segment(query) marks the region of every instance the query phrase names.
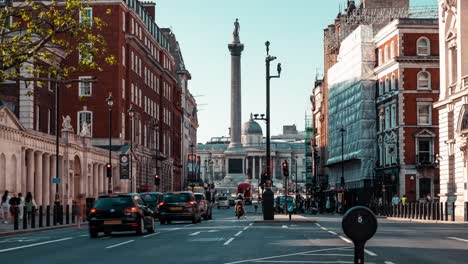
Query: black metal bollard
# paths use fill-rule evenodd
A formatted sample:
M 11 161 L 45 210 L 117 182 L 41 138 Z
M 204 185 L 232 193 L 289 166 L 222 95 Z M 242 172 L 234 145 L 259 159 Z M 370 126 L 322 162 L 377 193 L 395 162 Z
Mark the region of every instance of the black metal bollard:
M 427 209 L 426 211 L 427 207 L 427 203 L 424 203 L 423 206 L 423 219 L 426 220 L 427 218 Z
M 53 225 L 56 226 L 57 224 L 57 207 L 55 204 L 53 207 Z
M 64 223 L 64 206 L 62 205 L 60 205 L 60 224 L 63 225 Z
M 39 228 L 43 227 L 43 206 L 41 206 L 43 205 L 39 206 Z
M 448 221 L 448 202 L 445 202 L 444 207 L 445 205 L 445 221 Z
M 35 228 L 35 222 L 36 220 L 35 215 L 35 211 L 36 209 L 33 205 L 31 215 L 31 228 Z
M 468 202 L 465 202 L 464 205 L 464 221 L 468 221 Z
M 27 229 L 28 227 L 28 217 L 27 213 L 25 209 L 23 209 L 23 229 Z
M 405 214 L 405 218 L 409 218 L 409 205 L 407 204 L 403 207 L 405 207 L 404 214 Z
M 419 202 L 414 205 L 415 209 L 415 219 L 419 219 Z
M 70 212 L 70 209 L 68 203 L 66 206 L 66 223 L 67 225 L 70 224 L 70 214 L 69 216 Z
M 50 205 L 47 205 L 46 208 L 46 226 L 49 227 L 50 225 Z
M 14 226 L 14 230 L 18 230 L 19 226 L 18 228 L 19 216 L 19 209 L 18 207 L 14 207 L 14 217 L 13 215 L 14 219 L 13 218 Z
M 429 203 L 428 204 L 428 220 L 434 220 L 433 217 L 432 211 L 432 207 L 433 203 L 431 202 Z
M 444 204 L 440 202 L 439 203 L 440 210 L 439 212 L 440 216 L 440 220 L 444 221 Z
M 71 223 L 74 224 L 75 224 L 75 219 L 76 215 L 75 213 L 76 209 L 75 207 L 77 206 L 73 205 L 72 204 L 72 208 L 71 211 L 72 209 L 71 216 Z
M 456 208 L 455 203 L 454 201 L 452 204 L 452 212 L 451 221 L 455 221 L 455 206 Z
M 440 220 L 440 212 L 439 205 L 440 207 L 439 203 L 435 203 L 435 209 L 434 207 L 435 213 L 435 220 Z
M 410 214 L 409 218 L 412 219 L 413 219 L 414 215 L 414 210 L 413 212 L 414 208 L 414 203 L 410 203 L 409 206 Z

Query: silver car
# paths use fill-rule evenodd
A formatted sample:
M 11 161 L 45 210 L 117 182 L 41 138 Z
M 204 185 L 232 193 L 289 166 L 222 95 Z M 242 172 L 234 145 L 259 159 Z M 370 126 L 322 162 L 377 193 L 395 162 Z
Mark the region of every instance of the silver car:
M 228 197 L 224 196 L 221 196 L 217 198 L 217 208 L 220 209 L 221 207 L 226 208 L 230 208 Z

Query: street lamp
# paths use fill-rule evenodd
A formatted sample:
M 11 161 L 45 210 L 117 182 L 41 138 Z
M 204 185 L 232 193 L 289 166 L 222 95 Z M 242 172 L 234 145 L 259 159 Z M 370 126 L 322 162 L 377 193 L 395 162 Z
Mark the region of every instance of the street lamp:
M 112 141 L 111 143 L 112 135 L 112 108 L 114 103 L 113 100 L 112 93 L 109 93 L 109 97 L 106 99 L 108 107 L 109 107 L 109 158 L 107 167 L 108 187 L 108 193 L 112 193 L 112 170 L 111 155 Z
M 340 185 L 343 190 L 345 186 L 344 173 L 344 133 L 346 130 L 343 126 L 340 130 L 341 134 L 341 176 Z
M 133 192 L 133 178 L 132 169 L 133 147 L 133 123 L 134 111 L 132 103 L 127 111 L 130 118 L 130 171 L 129 169 L 130 175 L 130 192 Z
M 194 166 L 195 161 L 194 156 L 194 146 L 192 142 L 189 147 L 191 148 L 191 161 L 192 165 L 191 163 L 192 171 L 191 169 L 192 173 L 192 185 L 191 183 L 192 193 L 194 190 L 194 184 L 193 179 L 195 174 L 195 180 L 198 181 L 198 178 L 195 173 Z
M 295 192 L 297 197 L 298 193 L 298 174 L 297 176 L 298 172 L 297 169 L 298 165 L 297 167 L 297 162 L 298 156 L 295 156 Z

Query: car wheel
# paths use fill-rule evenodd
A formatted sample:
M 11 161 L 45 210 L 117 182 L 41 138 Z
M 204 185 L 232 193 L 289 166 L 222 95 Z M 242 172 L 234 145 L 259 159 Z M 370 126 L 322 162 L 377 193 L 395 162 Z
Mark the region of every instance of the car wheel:
M 153 233 L 155 232 L 155 228 L 154 223 L 155 225 L 154 220 L 154 218 L 151 218 L 151 223 L 149 228 L 147 228 L 148 233 Z
M 106 231 L 104 232 L 105 236 L 110 236 L 112 232 L 110 231 Z
M 140 218 L 140 222 L 138 226 L 138 228 L 136 232 L 137 235 L 142 235 L 144 232 L 144 223 L 143 218 Z
M 95 231 L 90 230 L 89 232 L 90 238 L 97 238 L 98 237 L 98 233 L 99 232 Z

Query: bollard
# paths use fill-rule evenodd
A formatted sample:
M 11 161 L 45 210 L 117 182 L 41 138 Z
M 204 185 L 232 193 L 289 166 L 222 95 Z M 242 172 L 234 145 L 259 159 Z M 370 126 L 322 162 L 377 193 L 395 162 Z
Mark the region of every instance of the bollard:
M 27 213 L 25 209 L 23 209 L 23 229 L 27 229 L 28 228 L 27 223 L 28 225 L 28 217 Z
M 14 230 L 18 230 L 19 226 L 18 228 L 19 214 L 19 209 L 18 207 L 14 207 L 14 214 L 13 218 L 14 216 L 13 222 L 14 220 Z
M 59 206 L 60 212 L 59 210 L 60 220 L 60 224 L 63 225 L 64 223 L 64 210 L 63 205 L 61 205 Z
M 465 202 L 464 205 L 464 221 L 468 221 L 468 202 Z
M 433 214 L 431 213 L 433 213 L 432 209 L 433 203 L 431 202 L 429 203 L 428 204 L 428 220 L 434 220 L 433 218 Z
M 444 221 L 444 208 L 443 203 L 439 202 L 439 206 L 440 212 L 439 210 L 440 220 Z
M 50 225 L 50 205 L 47 205 L 46 210 L 46 226 L 49 227 Z
M 35 220 L 36 222 L 35 215 L 35 208 L 36 210 L 35 206 L 32 207 L 31 218 L 31 228 L 35 228 Z
M 70 212 L 69 208 L 70 210 L 68 203 L 66 206 L 66 223 L 67 225 L 70 224 L 70 219 L 68 218 L 70 218 L 69 214 Z
M 55 204 L 53 207 L 53 225 L 56 226 L 57 224 L 57 207 Z
M 71 223 L 74 224 L 75 224 L 76 210 L 76 206 L 74 205 L 72 205 L 71 219 Z
M 448 202 L 445 202 L 444 207 L 445 205 L 445 221 L 448 221 Z
M 419 202 L 415 204 L 415 219 L 419 219 Z
M 455 221 L 455 202 L 453 202 L 452 205 L 452 212 L 451 221 Z
M 39 228 L 43 227 L 43 206 L 41 206 L 43 205 L 39 206 Z
M 423 219 L 426 220 L 427 218 L 427 203 L 424 203 L 423 206 Z
M 409 218 L 409 206 L 407 203 L 404 207 L 405 209 L 404 210 L 405 218 Z
M 398 217 L 402 218 L 400 217 L 402 217 L 402 205 L 400 202 L 398 205 Z
M 409 218 L 412 219 L 414 218 L 414 210 L 413 212 L 414 208 L 414 203 L 410 203 L 409 205 L 410 209 L 409 207 L 410 213 L 410 214 Z
M 440 220 L 440 210 L 439 208 L 440 204 L 439 203 L 435 203 L 435 220 Z

